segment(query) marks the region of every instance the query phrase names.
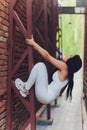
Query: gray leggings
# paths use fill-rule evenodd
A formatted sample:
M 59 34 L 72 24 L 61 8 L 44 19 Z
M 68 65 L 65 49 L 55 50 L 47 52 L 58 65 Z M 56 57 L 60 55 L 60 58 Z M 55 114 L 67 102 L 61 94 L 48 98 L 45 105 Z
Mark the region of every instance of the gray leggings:
M 53 80 L 49 85 L 48 82 L 48 75 L 46 67 L 44 63 L 40 62 L 36 64 L 32 69 L 28 79 L 26 83 L 25 89 L 26 88 L 28 90 L 32 89 L 31 88 L 34 84 L 35 82 L 35 94 L 36 96 L 39 101 L 40 102 L 44 104 L 47 104 L 51 102 L 56 99 L 59 94 L 60 90 L 60 87 L 58 87 L 58 83 L 57 82 Z M 57 76 L 54 77 L 57 78 Z

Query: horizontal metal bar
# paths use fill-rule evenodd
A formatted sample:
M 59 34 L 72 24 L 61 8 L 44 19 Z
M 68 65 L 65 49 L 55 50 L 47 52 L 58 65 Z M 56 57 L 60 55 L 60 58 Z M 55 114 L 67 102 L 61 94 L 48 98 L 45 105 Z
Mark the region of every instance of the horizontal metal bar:
M 61 12 L 58 13 L 63 14 L 84 14 L 85 12 L 85 8 L 77 7 L 61 7 Z

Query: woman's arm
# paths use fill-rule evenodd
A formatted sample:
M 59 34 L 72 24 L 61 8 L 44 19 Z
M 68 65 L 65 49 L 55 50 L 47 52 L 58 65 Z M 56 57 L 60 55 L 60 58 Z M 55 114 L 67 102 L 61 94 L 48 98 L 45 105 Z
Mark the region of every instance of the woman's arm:
M 53 65 L 57 68 L 61 70 L 65 70 L 67 66 L 63 61 L 58 60 L 49 54 L 47 50 L 44 49 L 40 46 L 32 39 L 26 39 L 26 43 L 31 46 L 37 51 L 38 51 L 38 52 L 42 57 Z
M 31 46 L 34 48 L 32 49 L 36 49 L 34 50 L 38 51 L 38 52 L 46 61 L 48 58 L 49 53 L 44 49 L 37 44 L 33 39 L 26 39 L 26 43 Z

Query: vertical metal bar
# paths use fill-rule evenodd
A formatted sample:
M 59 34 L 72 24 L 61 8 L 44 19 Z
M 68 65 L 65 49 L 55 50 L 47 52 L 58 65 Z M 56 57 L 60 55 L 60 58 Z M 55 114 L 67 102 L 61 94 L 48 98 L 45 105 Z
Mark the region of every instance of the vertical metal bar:
M 48 42 L 48 25 L 47 12 L 47 3 L 48 5 L 47 0 L 43 0 L 43 4 L 44 14 L 44 30 L 45 34 L 44 32 L 44 38 L 46 42 L 45 41 L 46 45 L 47 51 L 49 47 Z M 50 117 L 50 104 L 48 104 L 47 107 L 47 118 L 49 121 Z M 48 65 L 47 64 L 47 66 L 48 66 Z
M 13 18 L 11 13 L 12 11 L 13 4 L 14 3 L 10 2 L 9 11 L 9 26 L 10 24 L 9 28 L 9 32 L 8 45 L 8 73 L 7 88 L 7 117 L 6 126 L 6 130 L 11 130 L 12 120 L 12 103 L 11 96 L 12 96 L 11 92 L 11 88 L 10 84 L 11 78 L 10 76 L 12 71 L 12 52 L 13 38 Z
M 56 25 L 56 15 L 55 11 L 56 7 L 56 3 L 55 2 L 57 1 L 53 0 L 52 3 L 53 1 L 52 5 L 52 9 L 53 9 L 52 13 L 53 23 L 53 28 L 52 26 L 53 30 L 53 43 L 55 46 L 56 42 L 56 38 L 55 40 L 56 33 L 56 29 L 55 31 Z
M 35 114 L 35 102 L 34 98 L 35 100 L 34 95 L 34 88 L 33 86 L 30 92 L 30 106 L 31 104 L 30 111 L 30 116 L 31 120 L 30 118 L 31 124 L 31 130 L 36 130 L 36 126 L 35 119 L 36 121 Z M 29 66 L 29 73 L 31 71 L 33 64 L 32 60 L 33 62 L 32 49 L 29 49 L 28 61 L 30 62 L 28 62 Z
M 30 38 L 32 34 L 32 13 L 31 15 L 32 11 L 31 12 L 32 8 L 31 10 L 32 7 L 31 6 L 32 2 L 31 4 L 32 1 L 31 0 L 27 0 L 26 5 L 27 20 L 27 38 Z M 36 130 L 35 117 L 35 106 L 34 102 L 35 104 L 34 97 L 34 88 L 33 86 L 30 92 L 30 106 L 31 104 L 30 116 L 31 120 L 30 118 L 31 124 L 31 130 Z M 30 72 L 33 66 L 33 59 L 32 48 L 29 47 L 28 63 L 29 72 Z
M 45 41 L 47 41 L 48 33 L 48 28 L 47 24 L 48 26 L 47 15 L 47 0 L 43 0 L 43 4 L 44 14 L 44 33 L 45 31 L 44 35 Z
M 26 3 L 26 8 L 27 20 L 27 38 L 30 38 L 32 33 L 32 16 L 31 11 L 32 13 L 31 8 L 31 4 L 32 0 L 27 0 Z

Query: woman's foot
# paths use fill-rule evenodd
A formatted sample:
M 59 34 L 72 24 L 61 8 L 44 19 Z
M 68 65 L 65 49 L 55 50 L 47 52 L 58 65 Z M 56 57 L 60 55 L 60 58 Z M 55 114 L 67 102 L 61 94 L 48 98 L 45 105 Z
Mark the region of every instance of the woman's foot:
M 25 97 L 30 94 L 29 93 L 25 88 L 25 84 L 21 79 L 17 78 L 15 81 L 15 85 L 18 90 L 19 90 L 21 95 L 24 97 Z

